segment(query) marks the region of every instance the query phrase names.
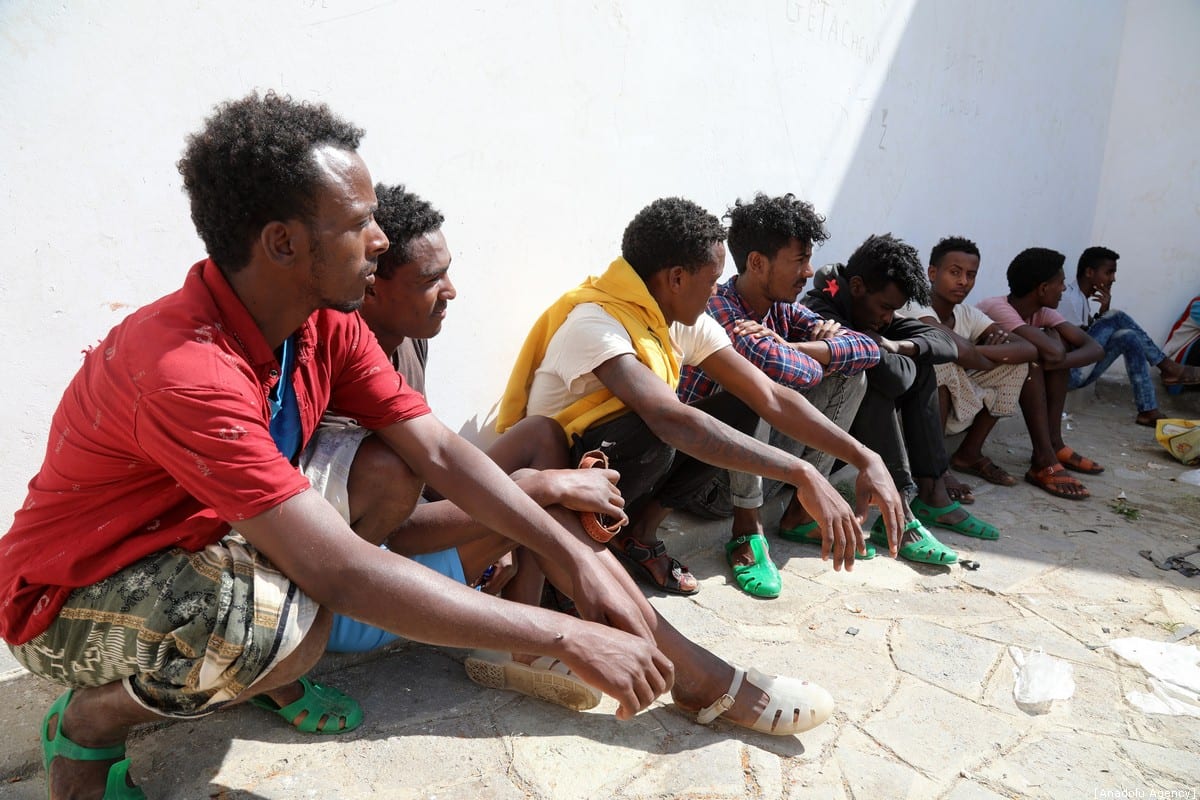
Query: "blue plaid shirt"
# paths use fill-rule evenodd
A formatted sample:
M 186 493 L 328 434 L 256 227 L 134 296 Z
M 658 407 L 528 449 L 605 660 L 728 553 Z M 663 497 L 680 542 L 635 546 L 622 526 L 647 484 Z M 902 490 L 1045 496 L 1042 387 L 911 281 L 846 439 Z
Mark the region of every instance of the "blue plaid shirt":
M 735 288 L 736 276 L 719 287 L 707 306 L 707 312 L 724 327 L 738 352 L 776 382 L 797 389 L 805 389 L 817 385 L 827 372 L 853 376 L 877 364 L 880 357 L 877 345 L 867 335 L 844 328 L 837 336 L 823 340 L 830 347 L 830 364 L 824 368 L 814 359 L 770 337 L 754 338 L 748 335 L 734 335 L 734 327 L 739 320 L 755 320 L 755 316 Z M 780 302 L 772 305 L 764 317 L 756 321 L 779 334 L 788 342 L 812 341 L 812 330 L 822 318 L 801 304 Z M 677 392 L 682 402 L 691 403 L 714 394 L 721 388 L 698 367 L 684 367 Z

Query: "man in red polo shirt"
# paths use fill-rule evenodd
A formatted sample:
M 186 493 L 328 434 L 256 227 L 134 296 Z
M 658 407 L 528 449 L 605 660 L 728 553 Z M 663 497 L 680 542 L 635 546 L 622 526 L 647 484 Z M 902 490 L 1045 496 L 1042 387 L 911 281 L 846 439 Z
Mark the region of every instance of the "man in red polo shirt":
M 482 454 L 433 418 L 423 399 L 399 378 L 357 313 L 387 240 L 372 218 L 376 201 L 369 173 L 356 151 L 361 132 L 325 108 L 267 94 L 221 105 L 189 142 L 179 166 L 209 258 L 193 266 L 180 290 L 133 313 L 88 354 L 53 416 L 45 460 L 0 547 L 0 634 L 28 670 L 71 687 L 47 713 L 41 734 L 51 796 L 144 797 L 129 779 L 123 743 L 132 726 L 166 717 L 195 717 L 252 697 L 314 733 L 334 733 L 357 726 L 361 710 L 340 692 L 299 678 L 316 662 L 328 637 L 332 610 L 424 642 L 552 656 L 618 700 L 622 719 L 641 710 L 673 683 L 672 663 L 657 647 L 643 600 L 617 579 L 624 572 L 553 520 Z M 554 563 L 585 618 L 609 623 L 601 625 L 483 595 L 360 538 L 295 468 L 294 460 L 328 407 L 370 426 L 409 469 L 393 492 L 411 507 L 425 481 L 503 536 Z

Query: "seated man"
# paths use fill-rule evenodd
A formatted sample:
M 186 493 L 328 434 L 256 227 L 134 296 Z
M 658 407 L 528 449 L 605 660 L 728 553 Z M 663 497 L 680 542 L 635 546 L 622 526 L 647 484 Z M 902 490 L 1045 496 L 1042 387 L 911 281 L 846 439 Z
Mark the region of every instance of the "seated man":
M 1162 373 L 1164 386 L 1200 384 L 1200 368 L 1184 366 L 1167 356 L 1138 324 L 1123 311 L 1110 309 L 1112 287 L 1116 279 L 1118 253 L 1104 247 L 1089 247 L 1083 251 L 1078 261 L 1076 279 L 1068 282 L 1059 306 L 1059 312 L 1067 321 L 1083 330 L 1104 349 L 1104 357 L 1087 369 L 1078 367 L 1070 369 L 1069 390 L 1093 384 L 1114 362 L 1118 356 L 1123 357 L 1138 411 L 1135 423 L 1152 427 L 1165 416 L 1159 409 L 1155 390 L 1150 378 L 1148 365 L 1156 366 Z
M 967 433 L 950 460 L 952 468 L 1003 486 L 1014 486 L 1017 480 L 981 452 L 987 437 L 999 418 L 1014 415 L 1029 363 L 1037 358 L 1036 348 L 1019 337 L 1011 336 L 979 309 L 963 303 L 974 286 L 980 264 L 980 253 L 974 242 L 961 237 L 950 237 L 941 240 L 932 250 L 928 270 L 931 289 L 930 306 L 911 310 L 907 313 L 948 333 L 956 344 L 958 355 L 956 361 L 935 365 L 943 429 L 948 434 Z M 969 494 L 969 488 L 947 475 L 947 491 Z
M 1038 360 L 1030 363 L 1028 375 L 1018 400 L 1032 441 L 1031 469 L 1025 474 L 1026 481 L 1055 496 L 1070 499 L 1084 499 L 1091 496 L 1081 482 L 1064 472 L 1064 468 L 1088 474 L 1099 474 L 1105 469 L 1089 458 L 1081 456 L 1064 443 L 1061 428 L 1062 414 L 1067 390 L 1069 370 L 1095 363 L 1103 356 L 1103 349 L 1082 330 L 1064 319 L 1056 310 L 1065 289 L 1064 255 L 1048 248 L 1027 248 L 1014 258 L 1006 271 L 1010 294 L 983 299 L 976 305 L 1007 332 L 1032 343 L 1038 350 Z
M 863 370 L 879 361 L 878 347 L 868 337 L 821 318 L 795 301 L 812 275 L 811 258 L 814 246 L 828 239 L 823 222 L 811 204 L 797 200 L 792 194 L 771 198 L 759 193 L 750 204 L 738 201 L 729 211 L 729 247 L 738 275 L 718 287 L 706 311 L 724 327 L 737 352 L 778 383 L 799 392 L 843 431 L 849 428 L 865 390 Z M 726 545 L 727 557 L 740 588 L 757 597 L 777 597 L 782 580 L 769 555 L 759 512 L 765 497 L 771 497 L 783 485 L 773 481 L 765 487 L 759 475 L 734 471 L 718 476 L 722 491 L 727 484 L 733 507 L 731 541 Z M 779 523 L 779 535 L 785 539 L 820 545 L 822 540 L 816 525 L 792 493 Z M 835 458 L 761 424 L 759 439 L 768 439 L 771 445 L 803 458 L 827 479 Z M 692 403 L 720 391 L 720 386 L 697 367 L 685 366 L 677 392 L 682 401 Z
M 1191 366 L 1200 366 L 1200 332 L 1200 294 L 1189 301 L 1183 312 L 1170 329 L 1164 350 L 1176 363 Z M 1179 387 L 1172 387 L 1177 392 Z
M 882 456 L 900 493 L 911 497 L 911 513 L 900 548 L 900 556 L 920 563 L 951 564 L 957 560 L 957 553 L 937 540 L 924 526 L 935 525 L 977 538 L 994 539 L 999 535 L 994 527 L 974 517 L 948 496 L 945 481 L 948 465 L 942 433 L 934 365 L 955 359 L 957 350 L 950 336 L 918 320 L 897 316 L 895 312 L 910 301 L 922 306 L 929 302 L 929 290 L 915 249 L 888 234 L 868 237 L 845 264 L 820 269 L 804 302 L 815 313 L 870 336 L 880 348 L 880 363 L 867 370 L 867 389 L 850 429 L 850 434 Z M 873 528 L 872 538 L 882 543 L 882 528 Z
M 192 267 L 181 289 L 131 314 L 86 356 L 54 415 L 45 460 L 3 541 L 0 563 L 0 635 L 26 669 L 71 688 L 52 705 L 41 726 L 50 796 L 145 796 L 130 780 L 124 742 L 133 726 L 167 717 L 193 718 L 263 694 L 280 710 L 305 700 L 293 720 L 304 729 L 333 733 L 358 725 L 362 712 L 342 694 L 310 682 L 296 683 L 322 654 L 334 611 L 411 638 L 454 647 L 480 647 L 554 658 L 619 701 L 618 718 L 627 719 L 673 685 L 678 704 L 777 733 L 812 727 L 829 716 L 831 701 L 818 687 L 756 675 L 753 689 L 740 672 L 688 641 L 658 618 L 627 575 L 604 549 L 559 524 L 479 451 L 441 424 L 392 368 L 357 314 L 387 240 L 373 220 L 375 197 L 367 168 L 355 151 L 362 133 L 325 108 L 267 94 L 221 105 L 189 143 L 179 164 L 195 222 L 210 256 Z M 358 536 L 292 464 L 330 405 L 371 427 L 395 457 L 397 480 L 389 486 L 396 505 L 412 505 L 426 481 L 496 533 L 495 549 L 526 545 L 576 602 L 583 620 L 474 592 Z M 375 510 L 350 497 L 354 518 L 370 521 Z
M 688 200 L 669 198 L 654 201 L 635 216 L 623 233 L 622 254 L 604 274 L 567 293 L 538 319 L 521 352 L 500 406 L 497 428 L 503 432 L 527 415 L 549 415 L 558 421 L 572 447 L 572 457 L 600 448 L 620 475 L 619 485 L 630 521 L 628 531 L 609 543 L 632 571 L 661 590 L 689 595 L 697 590 L 695 578 L 656 541 L 657 528 L 672 508 L 684 507 L 711 482 L 717 467 L 755 473 L 795 486 L 799 501 L 820 523 L 824 536 L 822 556 L 833 554 L 835 569 L 852 568 L 855 552 L 865 548 L 861 522 L 868 503 L 880 505 L 889 532 L 895 535 L 903 508 L 879 457 L 850 439 L 795 392 L 770 380 L 732 348 L 728 336 L 704 310 L 723 268 L 725 231 L 715 217 Z M 785 433 L 858 466 L 858 511 L 854 511 L 810 464 L 748 436 L 761 418 Z M 674 393 L 683 366 L 697 366 L 725 389 L 689 406 Z
M 392 245 L 379 257 L 373 285 L 367 287 L 360 313 L 394 367 L 414 389 L 424 395 L 428 340 L 440 333 L 449 302 L 458 295 L 448 273 L 452 258 L 441 230 L 444 216 L 425 200 L 399 186 L 377 185 L 375 219 Z M 542 416 L 524 420 L 518 433 L 488 451 L 489 457 L 517 480 L 518 486 L 544 507 L 559 505 L 582 511 L 619 515 L 623 502 L 615 488 L 615 471 L 549 469 L 565 467 L 567 454 L 557 425 Z M 497 564 L 481 561 L 489 555 L 466 538 L 486 531 L 442 500 L 432 505 L 377 516 L 378 524 L 392 530 L 373 533 L 372 538 L 388 537 L 394 550 L 445 575 L 497 594 L 516 571 L 510 556 Z M 390 495 L 388 467 L 394 466 L 384 443 L 351 420 L 327 413 L 299 461 L 306 476 L 361 534 L 365 519 L 350 519 L 347 496 L 376 496 L 375 505 L 384 505 Z M 559 666 L 556 676 L 539 675 L 521 666 L 508 665 L 506 687 L 519 689 L 576 709 L 591 708 L 601 699 L 596 691 Z M 334 652 L 361 652 L 379 647 L 400 638 L 392 633 L 342 615 L 335 615 L 327 649 Z M 435 552 L 421 552 L 449 540 L 462 542 L 461 546 Z M 448 519 L 460 517 L 456 531 L 448 530 Z M 524 662 L 535 663 L 531 657 L 516 656 Z M 435 494 L 426 486 L 426 494 L 436 500 Z M 505 677 L 505 671 L 488 673 Z

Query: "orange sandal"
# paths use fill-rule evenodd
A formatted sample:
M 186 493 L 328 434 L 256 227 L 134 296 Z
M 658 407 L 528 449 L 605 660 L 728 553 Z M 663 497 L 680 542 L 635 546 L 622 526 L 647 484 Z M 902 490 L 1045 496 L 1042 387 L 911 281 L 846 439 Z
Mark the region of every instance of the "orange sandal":
M 1094 475 L 1103 473 L 1105 468 L 1092 460 L 1088 458 L 1081 456 L 1068 446 L 1065 446 L 1056 452 L 1056 458 L 1063 467 L 1081 473 Z
M 1035 472 L 1031 468 L 1025 475 L 1025 480 L 1052 495 L 1062 498 L 1076 500 L 1087 499 L 1091 495 L 1077 479 L 1067 474 L 1061 464 L 1053 464 Z M 1063 490 L 1065 486 L 1077 487 L 1078 493 L 1071 493 Z

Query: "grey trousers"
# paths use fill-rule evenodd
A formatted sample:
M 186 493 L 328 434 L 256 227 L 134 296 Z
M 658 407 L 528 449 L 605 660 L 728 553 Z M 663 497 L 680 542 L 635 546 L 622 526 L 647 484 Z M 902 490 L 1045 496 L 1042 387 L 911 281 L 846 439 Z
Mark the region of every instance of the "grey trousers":
M 835 374 L 826 376 L 820 384 L 801 393 L 813 406 L 843 430 L 848 430 L 855 417 L 866 391 L 865 372 L 852 377 Z M 783 483 L 747 473 L 729 472 L 730 495 L 733 506 L 740 508 L 758 508 L 783 487 Z M 761 419 L 755 434 L 758 439 L 805 460 L 826 477 L 830 474 L 835 459 L 832 455 L 808 446 L 772 428 Z

